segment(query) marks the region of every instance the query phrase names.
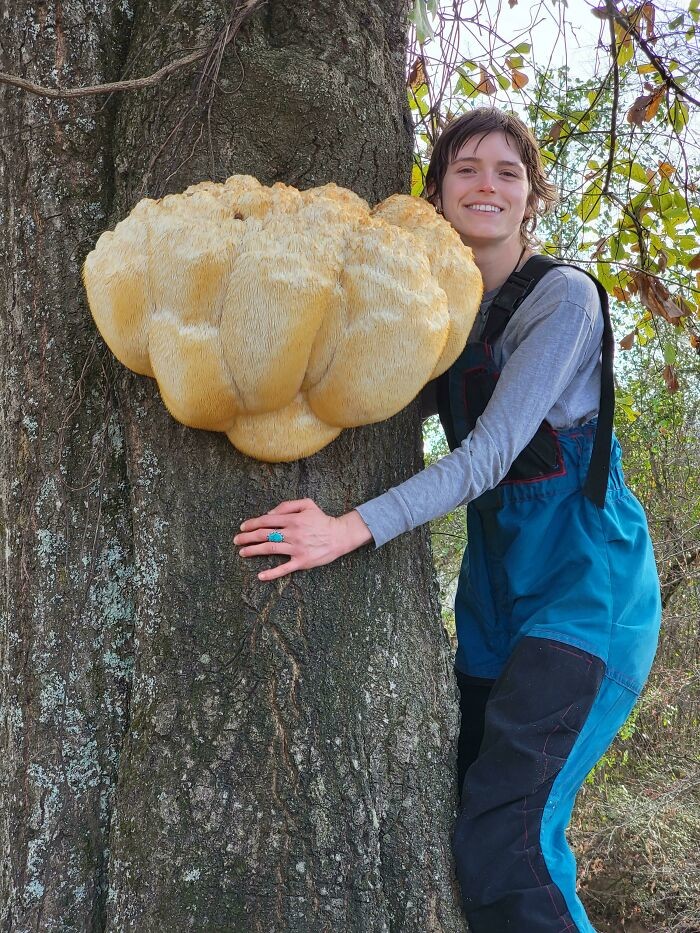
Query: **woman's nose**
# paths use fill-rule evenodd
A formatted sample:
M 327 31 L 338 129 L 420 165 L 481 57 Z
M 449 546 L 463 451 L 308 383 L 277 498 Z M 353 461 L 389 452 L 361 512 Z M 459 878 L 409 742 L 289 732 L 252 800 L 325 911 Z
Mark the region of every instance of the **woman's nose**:
M 480 187 L 483 191 L 495 192 L 495 187 L 493 181 L 490 177 L 483 177 Z

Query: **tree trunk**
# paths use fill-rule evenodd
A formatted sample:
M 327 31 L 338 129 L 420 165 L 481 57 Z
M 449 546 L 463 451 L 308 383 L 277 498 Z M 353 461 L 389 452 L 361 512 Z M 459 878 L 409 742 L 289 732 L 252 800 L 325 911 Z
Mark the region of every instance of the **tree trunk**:
M 239 561 L 231 542 L 241 520 L 285 499 L 309 496 L 337 515 L 412 474 L 421 466 L 419 419 L 414 405 L 386 423 L 348 432 L 312 458 L 291 464 L 265 465 L 240 455 L 223 435 L 192 430 L 170 419 L 153 381 L 127 372 L 112 358 L 90 323 L 79 268 L 101 231 L 121 219 L 143 195 L 157 197 L 201 180 L 243 173 L 304 188 L 334 180 L 374 202 L 408 185 L 411 155 L 403 73 L 405 3 L 401 0 L 269 1 L 224 53 L 215 74 L 184 70 L 153 90 L 54 103 L 2 86 L 2 197 L 0 522 L 5 537 L 0 645 L 0 929 L 10 931 L 362 931 L 463 931 L 448 845 L 456 801 L 454 766 L 457 715 L 447 639 L 439 620 L 426 531 L 270 585 L 256 580 L 264 560 Z M 85 85 L 145 74 L 219 37 L 229 11 L 210 0 L 95 3 L 90 0 L 27 4 L 0 0 L 2 69 L 42 84 Z

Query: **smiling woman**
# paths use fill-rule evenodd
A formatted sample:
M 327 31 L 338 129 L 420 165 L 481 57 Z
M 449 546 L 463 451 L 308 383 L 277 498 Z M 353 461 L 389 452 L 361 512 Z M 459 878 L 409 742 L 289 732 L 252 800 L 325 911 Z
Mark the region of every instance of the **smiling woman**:
M 458 645 L 455 666 L 462 716 L 458 753 L 458 778 L 463 800 L 452 845 L 466 913 L 472 933 L 511 929 L 530 933 L 595 932 L 576 893 L 575 863 L 564 836 L 577 790 L 626 719 L 647 677 L 656 647 L 660 615 L 658 579 L 643 511 L 623 480 L 618 442 L 612 436 L 613 395 L 612 336 L 604 289 L 587 273 L 536 253 L 532 234 L 538 217 L 555 201 L 555 191 L 544 175 L 534 137 L 519 119 L 495 110 L 475 110 L 452 122 L 434 146 L 426 182 L 427 197 L 472 249 L 486 288 L 478 318 L 458 359 L 437 382 L 438 408 L 452 452 L 414 477 L 337 519 L 324 514 L 312 500 L 283 503 L 266 515 L 245 522 L 235 539 L 243 555 L 285 553 L 291 560 L 260 575 L 265 580 L 327 562 L 373 539 L 376 547 L 467 502 L 468 539 L 455 604 Z M 270 530 L 284 528 L 284 545 L 268 540 Z
M 464 240 L 469 243 L 476 255 L 498 250 L 501 262 L 507 254 L 514 268 L 523 247 L 520 232 L 520 225 L 523 219 L 529 219 L 530 191 L 526 168 L 504 132 L 494 132 L 483 137 L 473 136 L 466 140 L 448 165 L 443 178 L 441 195 L 436 195 L 436 205 Z M 497 284 L 484 279 L 487 290 Z

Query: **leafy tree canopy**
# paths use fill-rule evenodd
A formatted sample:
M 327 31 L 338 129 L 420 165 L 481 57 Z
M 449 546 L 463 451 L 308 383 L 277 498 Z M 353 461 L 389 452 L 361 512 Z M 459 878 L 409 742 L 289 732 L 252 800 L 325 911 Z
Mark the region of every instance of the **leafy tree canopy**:
M 657 2 L 628 3 L 606 0 L 597 6 L 556 0 L 528 6 L 529 21 L 515 29 L 518 0 L 494 7 L 478 0 L 414 0 L 408 65 L 408 96 L 417 133 L 411 192 L 420 196 L 431 148 L 442 127 L 471 107 L 491 104 L 518 112 L 534 129 L 561 195 L 560 206 L 539 228 L 545 249 L 589 265 L 613 297 L 617 315 L 627 332 L 620 342 L 622 350 L 649 344 L 655 351 L 668 392 L 676 392 L 682 379 L 697 373 L 700 350 L 700 201 L 700 94 L 699 0 L 663 5 Z M 597 25 L 598 43 L 592 51 L 578 47 L 580 33 Z M 637 414 L 630 404 L 623 408 L 632 420 Z

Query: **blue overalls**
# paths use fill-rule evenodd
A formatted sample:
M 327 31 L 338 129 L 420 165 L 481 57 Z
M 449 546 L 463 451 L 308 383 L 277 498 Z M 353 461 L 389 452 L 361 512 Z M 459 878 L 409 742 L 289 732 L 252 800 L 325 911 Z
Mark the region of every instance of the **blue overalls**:
M 472 933 L 595 933 L 576 892 L 575 862 L 565 837 L 576 793 L 627 718 L 648 675 L 655 652 L 660 618 L 659 582 L 643 509 L 624 483 L 618 443 L 612 433 L 612 359 L 610 345 L 604 352 L 604 378 L 609 396 L 601 408 L 601 436 L 594 454 L 597 420 L 565 431 L 555 431 L 545 422 L 501 483 L 467 505 L 468 546 L 461 569 L 455 607 L 458 645 L 455 667 L 462 697 L 461 772 L 465 774 L 453 846 L 465 911 Z M 518 304 L 510 294 L 501 320 L 489 321 L 482 342 L 468 344 L 447 375 L 448 413 L 440 411 L 452 446 L 466 436 L 485 407 L 499 375 L 491 348 Z M 607 342 L 613 338 L 604 302 Z M 601 442 L 610 462 L 601 469 Z M 527 279 L 528 263 L 519 274 Z

